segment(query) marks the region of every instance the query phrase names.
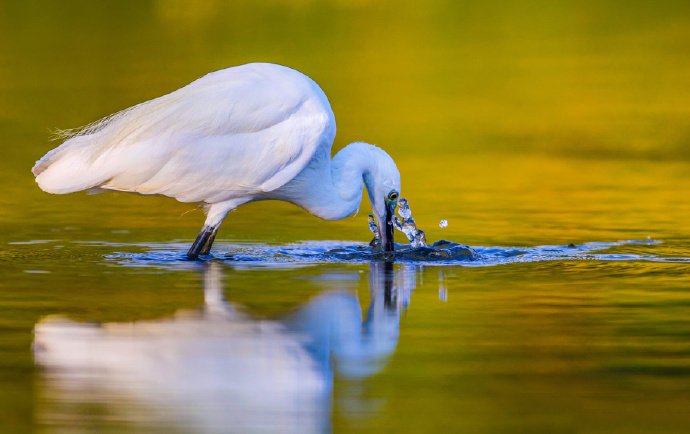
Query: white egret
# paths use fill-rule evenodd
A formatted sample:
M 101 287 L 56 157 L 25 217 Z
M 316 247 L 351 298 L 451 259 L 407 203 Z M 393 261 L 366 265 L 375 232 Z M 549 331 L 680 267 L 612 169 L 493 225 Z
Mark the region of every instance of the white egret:
M 32 169 L 39 187 L 48 193 L 62 194 L 85 190 L 96 191 L 111 190 L 168 196 L 183 202 L 202 203 L 207 214 L 205 224 L 188 252 L 190 258 L 208 254 L 220 225 L 230 211 L 245 203 L 260 200 L 281 200 L 293 203 L 323 219 L 339 220 L 357 212 L 365 186 L 379 224 L 381 241 L 385 251 L 393 251 L 393 228 L 391 221 L 400 193 L 400 175 L 395 163 L 387 153 L 374 145 L 358 142 L 346 146 L 331 159 L 331 149 L 336 130 L 334 116 L 327 97 L 316 83 L 304 74 L 287 67 L 266 63 L 252 63 L 210 73 L 169 94 L 134 106 L 100 120 L 78 131 L 38 161 Z

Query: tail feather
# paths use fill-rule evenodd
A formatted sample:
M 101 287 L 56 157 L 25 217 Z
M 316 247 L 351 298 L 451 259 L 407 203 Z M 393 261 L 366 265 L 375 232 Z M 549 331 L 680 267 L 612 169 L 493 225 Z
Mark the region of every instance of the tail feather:
M 63 144 L 47 153 L 33 165 L 32 171 L 40 188 L 49 193 L 62 194 L 85 190 L 95 190 L 112 178 L 105 172 L 113 172 L 112 167 L 96 166 L 95 162 L 100 155 L 118 145 L 135 142 L 148 132 L 147 126 L 155 125 L 157 119 L 165 119 L 169 111 L 174 111 L 178 107 L 174 104 L 179 98 L 179 91 L 131 107 L 96 121 L 84 127 L 71 130 L 58 130 L 55 137 L 66 139 Z
M 31 171 L 36 178 L 38 176 L 50 167 L 50 165 L 56 161 L 59 157 L 58 156 L 60 148 L 55 148 L 45 154 L 42 158 L 38 160 L 32 168 Z
M 94 172 L 89 144 L 89 136 L 75 136 L 56 148 L 50 151 L 34 164 L 32 171 L 40 188 L 47 192 L 57 194 L 64 194 L 97 187 L 104 181 L 104 176 Z

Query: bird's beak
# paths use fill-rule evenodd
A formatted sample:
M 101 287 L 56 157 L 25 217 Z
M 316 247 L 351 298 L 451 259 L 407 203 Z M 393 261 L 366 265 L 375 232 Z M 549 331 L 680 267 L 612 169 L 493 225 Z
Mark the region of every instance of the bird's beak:
M 397 201 L 393 201 L 386 199 L 385 202 L 385 218 L 382 232 L 382 243 L 384 252 L 394 252 L 394 235 L 393 218 L 395 209 L 397 205 Z

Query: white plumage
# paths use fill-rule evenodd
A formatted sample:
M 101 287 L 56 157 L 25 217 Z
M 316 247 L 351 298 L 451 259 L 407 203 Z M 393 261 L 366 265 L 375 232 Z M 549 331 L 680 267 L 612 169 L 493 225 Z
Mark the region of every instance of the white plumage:
M 399 194 L 399 174 L 394 162 L 385 152 L 372 145 L 356 143 L 344 148 L 331 162 L 330 153 L 336 129 L 334 116 L 327 98 L 315 82 L 300 72 L 280 65 L 256 62 L 211 73 L 174 92 L 130 108 L 96 122 L 80 130 L 37 162 L 32 170 L 40 187 L 47 192 L 59 194 L 94 189 L 165 195 L 183 202 L 203 203 L 209 215 L 197 241 L 197 252 L 190 251 L 190 256 L 207 253 L 220 224 L 230 210 L 253 200 L 276 199 L 292 202 L 325 219 L 339 219 L 355 213 L 361 199 L 362 185 L 366 185 L 374 210 L 380 221 L 384 217 L 389 193 L 395 202 Z

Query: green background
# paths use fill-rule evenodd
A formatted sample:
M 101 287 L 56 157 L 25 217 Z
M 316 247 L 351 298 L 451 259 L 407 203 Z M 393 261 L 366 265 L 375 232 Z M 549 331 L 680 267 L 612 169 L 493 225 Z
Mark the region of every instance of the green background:
M 420 281 L 400 325 L 400 341 L 393 357 L 380 373 L 355 385 L 336 377 L 331 430 L 338 432 L 686 432 L 690 427 L 690 335 L 688 278 L 690 153 L 690 3 L 666 1 L 308 1 L 4 1 L 0 2 L 0 419 L 9 432 L 66 432 L 64 424 L 52 406 L 43 374 L 34 367 L 31 350 L 33 326 L 46 315 L 61 314 L 82 321 L 125 321 L 162 319 L 202 303 L 200 270 L 176 271 L 115 266 L 103 257 L 117 251 L 144 251 L 151 242 L 191 242 L 204 220 L 200 209 L 168 199 L 121 194 L 53 196 L 39 190 L 29 170 L 35 161 L 60 142 L 51 142 L 51 131 L 82 126 L 116 111 L 176 89 L 210 71 L 253 61 L 280 63 L 302 71 L 318 82 L 329 98 L 339 126 L 334 151 L 357 139 L 377 144 L 393 155 L 402 174 L 402 196 L 409 199 L 416 221 L 431 241 L 443 238 L 479 246 L 526 246 L 653 238 L 662 244 L 621 247 L 614 252 L 681 257 L 677 263 L 561 261 L 482 268 L 420 267 L 416 275 Z M 294 269 L 241 269 L 226 262 L 223 274 L 235 289 L 227 295 L 259 318 L 278 319 L 327 288 L 309 279 L 335 271 L 363 276 L 357 288 L 363 308 L 368 304 L 367 265 L 323 265 Z M 219 242 L 288 243 L 309 240 L 368 240 L 366 198 L 359 216 L 339 222 L 323 222 L 286 203 L 254 203 L 232 213 L 219 233 Z M 117 432 L 138 430 L 135 417 L 108 418 L 107 407 L 73 422 L 77 432 L 106 426 Z M 367 398 L 366 410 L 340 401 L 354 386 Z M 449 301 L 438 301 L 439 270 L 444 272 Z M 437 227 L 441 218 L 450 221 L 447 229 Z

